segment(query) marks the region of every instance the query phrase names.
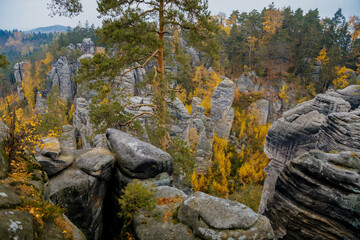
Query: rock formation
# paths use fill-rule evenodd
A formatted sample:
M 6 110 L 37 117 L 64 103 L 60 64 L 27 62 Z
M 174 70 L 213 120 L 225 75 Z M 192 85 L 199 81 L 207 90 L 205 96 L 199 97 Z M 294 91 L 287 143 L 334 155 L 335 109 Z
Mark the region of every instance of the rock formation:
M 184 140 L 188 140 L 189 136 L 190 115 L 189 113 L 180 99 L 176 98 L 173 101 L 168 103 L 169 109 L 169 110 L 171 117 L 170 129 L 169 133 L 171 137 L 179 137 Z
M 93 132 L 92 125 L 90 122 L 90 118 L 89 111 L 90 113 L 89 105 L 88 101 L 86 99 L 82 98 L 77 98 L 75 102 L 75 107 L 76 105 L 75 111 L 73 115 L 73 126 L 75 130 L 77 136 L 81 141 L 81 147 L 85 149 L 90 149 L 91 147 L 89 140 L 89 137 L 92 136 Z
M 5 150 L 5 140 L 7 139 L 9 130 L 7 126 L 0 120 L 0 179 L 4 178 L 7 174 L 10 168 L 10 165 L 8 157 Z
M 194 234 L 202 239 L 210 240 L 221 239 L 273 239 L 274 234 L 269 221 L 266 217 L 255 213 L 251 209 L 240 203 L 214 197 L 201 192 L 197 192 L 193 195 L 183 201 L 179 209 L 178 217 L 180 221 L 188 226 L 193 230 Z
M 235 87 L 234 83 L 230 79 L 225 78 L 215 89 L 211 99 L 211 110 L 210 119 L 214 122 L 215 126 L 215 132 L 219 138 L 228 138 L 231 130 L 232 124 L 234 117 L 234 111 L 232 107 L 231 107 L 234 99 Z
M 328 197 L 338 191 L 335 186 L 330 186 L 327 182 L 330 178 L 338 177 L 341 182 L 341 174 L 330 176 L 325 182 L 319 174 L 328 174 L 321 171 L 317 173 L 308 173 L 315 163 L 308 163 L 313 157 L 296 158 L 302 155 L 311 156 L 306 152 L 316 149 L 327 152 L 342 151 L 358 151 L 360 146 L 360 111 L 350 111 L 357 106 L 357 100 L 344 92 L 352 91 L 357 88 L 352 87 L 345 90 L 342 95 L 338 92 L 329 91 L 325 94 L 319 94 L 312 100 L 300 104 L 295 108 L 284 113 L 282 118 L 276 121 L 270 128 L 266 139 L 264 151 L 271 160 L 265 171 L 267 175 L 264 185 L 262 198 L 258 213 L 265 213 L 269 218 L 277 232 L 277 237 L 302 238 L 311 238 L 317 234 L 333 238 L 337 236 L 321 227 L 316 230 L 310 227 L 302 232 L 297 231 L 290 223 L 283 227 L 279 226 L 286 220 L 293 223 L 311 225 L 309 222 L 320 221 L 326 213 L 321 211 L 327 211 L 322 205 L 321 201 L 327 201 L 326 196 L 322 199 L 317 199 L 315 194 L 306 193 L 311 189 L 300 182 L 305 180 L 310 183 L 316 188 L 328 187 Z M 287 195 L 299 196 L 302 205 L 320 206 L 317 212 L 297 210 L 292 211 L 280 221 L 276 215 L 298 207 L 299 203 Z M 338 219 L 332 219 L 328 226 L 342 226 L 343 222 Z M 286 191 L 284 186 L 290 186 L 295 178 L 297 179 L 293 190 Z M 323 161 L 329 157 L 317 154 L 318 161 Z M 288 161 L 297 158 L 291 162 L 297 162 L 296 168 Z M 273 203 L 282 200 L 281 206 Z M 340 201 L 333 204 L 341 204 L 340 198 L 336 198 Z M 308 198 L 301 198 L 302 193 Z M 349 180 L 352 185 L 357 183 Z M 350 99 L 351 103 L 343 99 Z M 281 198 L 286 194 L 286 199 Z M 280 172 L 282 177 L 278 179 Z M 352 231 L 350 226 L 346 227 Z M 286 234 L 289 229 L 289 235 Z
M 95 45 L 93 41 L 89 38 L 84 38 L 82 42 L 81 48 L 84 54 L 95 54 Z
M 359 178 L 360 180 L 360 152 L 343 152 L 335 154 L 325 153 L 318 150 L 313 150 L 287 163 L 284 169 L 281 173 L 276 183 L 274 196 L 268 202 L 265 214 L 271 221 L 277 237 L 289 239 L 360 239 L 360 211 L 359 207 L 360 189 Z

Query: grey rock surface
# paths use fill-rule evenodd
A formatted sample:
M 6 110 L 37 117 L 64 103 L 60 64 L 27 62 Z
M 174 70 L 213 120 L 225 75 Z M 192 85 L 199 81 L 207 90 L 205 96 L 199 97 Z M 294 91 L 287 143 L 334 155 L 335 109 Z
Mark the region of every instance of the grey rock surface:
M 100 239 L 103 226 L 103 202 L 106 191 L 106 186 L 105 182 L 87 174 L 79 169 L 73 168 L 69 168 L 50 179 L 48 187 L 50 200 L 55 203 L 68 209 L 65 213 L 68 218 L 83 232 L 88 239 Z
M 44 92 L 37 92 L 36 99 L 35 110 L 39 112 L 40 114 L 44 114 L 45 113 L 47 108 L 45 96 Z
M 260 99 L 255 102 L 256 110 L 257 108 L 260 113 L 261 117 L 260 124 L 263 125 L 268 122 L 269 109 L 270 105 L 269 101 L 265 99 Z
M 258 91 L 258 88 L 255 83 L 256 77 L 257 79 L 256 73 L 252 72 L 248 73 L 244 73 L 240 78 L 235 80 L 236 85 L 236 89 L 239 91 L 248 93 L 254 91 Z
M 108 129 L 106 135 L 110 143 L 112 151 L 116 154 L 117 162 L 119 168 L 127 175 L 134 178 L 152 178 L 159 174 L 159 173 L 166 172 L 170 174 L 172 173 L 172 160 L 171 156 L 167 153 L 159 149 L 148 143 L 141 141 L 126 133 L 119 130 L 113 129 Z
M 77 166 L 82 170 L 90 175 L 106 181 L 109 181 L 112 175 L 112 171 L 114 166 L 114 162 L 115 158 L 109 150 L 102 148 L 95 148 L 85 153 L 80 156 L 76 161 Z
M 228 138 L 231 130 L 232 124 L 234 117 L 234 111 L 232 107 L 231 108 L 234 98 L 235 90 L 235 86 L 233 82 L 229 79 L 225 78 L 215 89 L 211 99 L 211 112 L 210 117 L 212 121 L 215 125 L 215 132 L 219 138 Z
M 73 126 L 75 129 L 76 135 L 78 135 L 81 140 L 82 146 L 82 148 L 86 149 L 90 149 L 91 147 L 90 143 L 88 139 L 92 136 L 93 132 L 93 127 L 91 123 L 90 122 L 90 115 L 89 103 L 86 99 L 82 98 L 77 98 L 75 102 L 76 107 L 73 116 Z
M 325 153 L 318 150 L 314 150 L 304 154 L 297 158 L 286 163 L 284 170 L 282 171 L 276 184 L 274 196 L 270 198 L 264 214 L 270 219 L 277 238 L 290 239 L 360 239 L 360 211 L 359 207 L 360 189 L 359 179 L 360 161 L 360 152 L 342 152 L 335 154 Z
M 73 73 L 73 69 L 71 65 L 66 58 L 67 57 L 60 57 L 52 70 L 49 74 L 49 78 L 52 80 L 52 84 L 53 86 L 57 85 L 59 86 L 60 96 L 64 99 L 68 101 L 72 101 L 74 99 L 75 91 L 75 85 L 73 81 L 72 82 Z
M 180 206 L 178 217 L 181 222 L 189 226 L 193 230 L 194 234 L 202 239 L 262 239 L 273 239 L 274 234 L 269 221 L 266 217 L 257 214 L 243 204 L 225 199 L 222 199 L 211 196 L 201 192 L 197 192 L 185 200 Z
M 52 157 L 47 157 L 46 155 L 42 154 L 35 154 L 36 159 L 42 167 L 44 171 L 49 175 L 47 176 L 52 176 L 69 167 L 74 161 L 74 155 L 72 150 L 70 149 L 62 148 L 60 155 L 54 158 Z
M 55 159 L 60 155 L 61 149 L 60 143 L 58 139 L 53 137 L 49 137 L 41 139 L 41 142 L 43 145 L 41 152 L 42 155 L 50 158 Z
M 34 240 L 33 225 L 33 217 L 29 212 L 13 210 L 0 210 L 0 239 L 5 240 L 23 239 L 30 240 Z
M 10 188 L 0 183 L 0 209 L 8 208 L 12 208 L 22 203 L 22 200 L 19 195 L 18 195 Z
M 179 137 L 184 140 L 188 140 L 189 135 L 190 115 L 189 113 L 180 99 L 176 98 L 172 101 L 172 102 L 168 103 L 169 109 L 170 114 L 172 119 L 170 125 L 171 125 L 169 133 L 171 137 Z
M 335 96 L 339 96 L 340 97 L 351 104 L 351 109 L 355 109 L 359 107 L 360 105 L 360 85 L 351 85 L 341 90 L 337 90 Z
M 83 53 L 90 54 L 94 54 L 95 52 L 95 46 L 94 42 L 90 39 L 92 38 L 84 38 L 82 42 L 82 47 Z
M 71 149 L 75 150 L 77 147 L 76 138 L 76 134 L 74 129 L 72 125 L 67 124 L 67 125 L 62 126 L 62 134 L 59 140 L 61 144 L 61 146 Z

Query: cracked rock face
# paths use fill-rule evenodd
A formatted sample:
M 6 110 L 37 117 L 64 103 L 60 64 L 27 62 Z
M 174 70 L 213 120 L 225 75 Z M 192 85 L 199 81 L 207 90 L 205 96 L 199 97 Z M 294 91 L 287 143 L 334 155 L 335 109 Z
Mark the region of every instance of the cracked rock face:
M 360 239 L 360 177 L 359 173 L 360 167 L 360 152 L 343 152 L 336 154 L 325 153 L 318 150 L 313 150 L 287 163 L 284 169 L 281 173 L 276 183 L 274 196 L 269 201 L 264 214 L 269 218 L 271 222 L 277 237 L 287 239 Z
M 254 212 L 243 204 L 225 199 L 217 198 L 201 192 L 196 192 L 194 195 L 186 199 L 180 206 L 178 217 L 181 222 L 187 225 L 192 229 L 196 235 L 202 239 L 254 239 L 272 239 L 274 236 L 269 220 L 265 217 Z
M 210 119 L 214 122 L 215 126 L 215 132 L 219 138 L 228 138 L 231 130 L 232 124 L 234 117 L 234 111 L 232 107 L 231 107 L 234 99 L 235 93 L 235 85 L 232 81 L 227 78 L 225 78 L 215 89 L 211 99 L 211 110 Z

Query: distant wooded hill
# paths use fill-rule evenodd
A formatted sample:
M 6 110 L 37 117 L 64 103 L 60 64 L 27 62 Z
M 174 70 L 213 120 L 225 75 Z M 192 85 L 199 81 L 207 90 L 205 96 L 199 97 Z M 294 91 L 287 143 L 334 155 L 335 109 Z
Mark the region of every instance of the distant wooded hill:
M 29 31 L 24 31 L 27 33 L 33 32 L 34 33 L 45 33 L 62 32 L 66 32 L 69 28 L 70 27 L 59 25 L 52 25 L 54 26 L 41 27 L 33 29 Z

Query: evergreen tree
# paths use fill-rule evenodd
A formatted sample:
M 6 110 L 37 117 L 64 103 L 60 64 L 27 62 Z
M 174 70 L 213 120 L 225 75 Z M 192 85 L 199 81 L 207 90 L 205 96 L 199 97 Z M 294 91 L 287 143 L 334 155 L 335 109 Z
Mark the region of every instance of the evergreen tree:
M 6 69 L 8 67 L 9 63 L 6 59 L 6 57 L 0 54 L 0 68 L 2 68 Z
M 158 119 L 158 125 L 164 134 L 166 134 L 166 104 L 165 100 L 169 89 L 169 82 L 165 70 L 165 66 L 171 60 L 165 58 L 165 46 L 170 43 L 166 40 L 171 30 L 179 30 L 188 39 L 188 44 L 196 47 L 211 54 L 217 51 L 216 42 L 211 40 L 215 39 L 213 33 L 216 29 L 215 23 L 211 22 L 210 13 L 207 9 L 208 5 L 206 0 L 200 0 L 184 1 L 176 0 L 172 1 L 166 0 L 99 0 L 97 9 L 102 16 L 107 18 L 103 21 L 103 27 L 99 32 L 103 42 L 115 49 L 112 55 L 118 65 L 111 64 L 119 71 L 119 66 L 124 66 L 140 62 L 145 63 L 138 66 L 132 67 L 130 70 L 140 67 L 144 67 L 153 57 L 157 63 L 155 67 L 154 80 L 155 91 L 156 97 L 154 102 L 157 106 Z M 72 16 L 82 10 L 79 0 L 52 0 L 52 8 L 54 13 L 62 14 L 67 11 L 68 15 Z M 165 148 L 166 140 L 163 136 L 162 148 Z

